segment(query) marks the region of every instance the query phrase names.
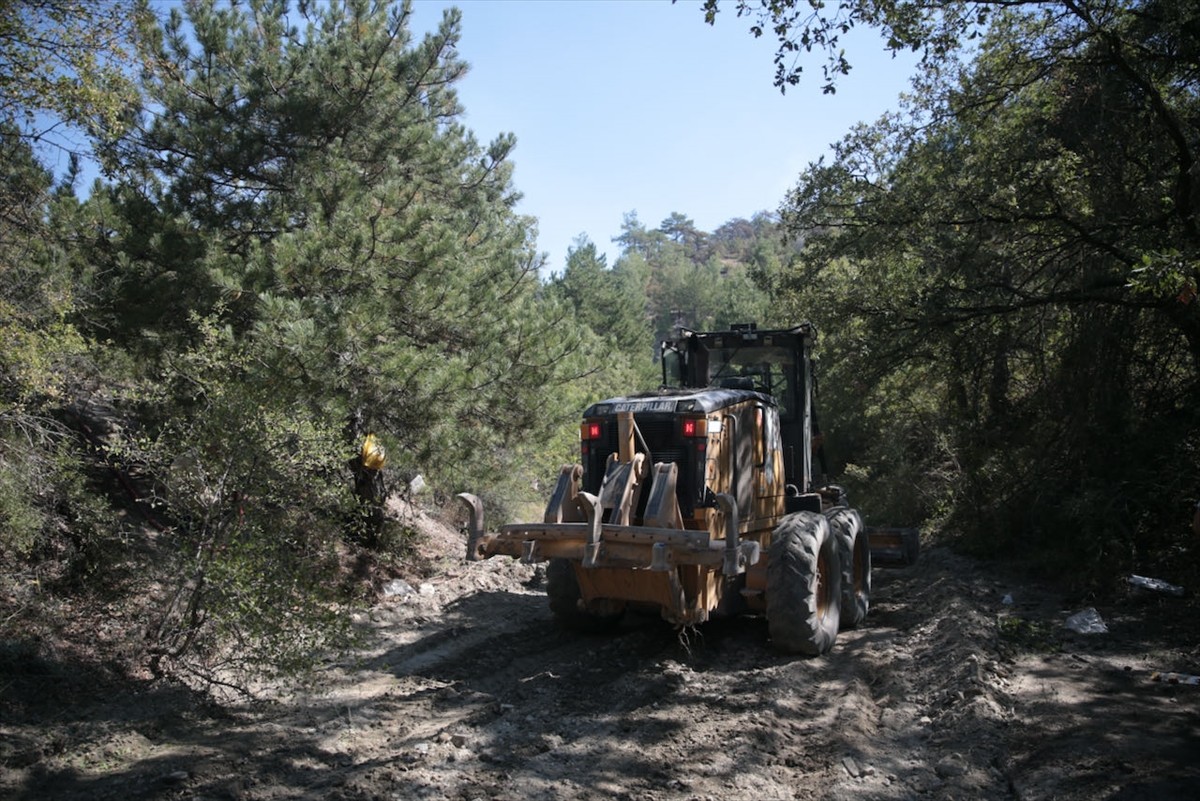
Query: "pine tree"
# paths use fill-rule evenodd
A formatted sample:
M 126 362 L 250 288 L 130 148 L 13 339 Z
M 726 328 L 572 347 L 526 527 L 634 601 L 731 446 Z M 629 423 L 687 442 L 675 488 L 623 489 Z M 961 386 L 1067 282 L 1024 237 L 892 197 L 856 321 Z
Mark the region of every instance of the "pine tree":
M 531 225 L 512 211 L 519 196 L 511 187 L 511 134 L 483 146 L 462 125 L 454 85 L 467 68 L 455 55 L 459 15 L 449 11 L 439 30 L 414 44 L 408 31 L 409 5 L 383 9 L 366 0 L 300 5 L 292 15 L 286 3 L 255 0 L 243 11 L 213 1 L 189 4 L 187 21 L 175 9 L 159 32 L 150 32 L 146 59 L 154 68 L 146 85 L 149 108 L 135 134 L 112 140 L 106 152 L 125 180 L 113 198 L 126 219 L 114 308 L 162 311 L 124 335 L 158 334 L 154 341 L 195 342 L 194 319 L 210 317 L 229 327 L 234 340 L 253 348 L 264 369 L 258 380 L 287 387 L 293 403 L 312 414 L 337 416 L 355 438 L 376 429 L 419 467 L 447 454 L 437 432 L 449 420 L 480 420 L 478 447 L 532 424 L 531 416 L 512 401 L 542 382 L 566 347 L 546 344 L 549 321 L 534 311 L 538 260 L 531 247 Z M 173 281 L 156 288 L 147 273 Z M 116 331 L 131 319 L 113 317 Z M 142 176 L 139 195 L 129 191 Z
M 144 33 L 146 107 L 133 130 L 107 141 L 102 156 L 118 183 L 94 204 L 106 235 L 95 246 L 95 260 L 108 258 L 104 331 L 145 359 L 160 423 L 136 449 L 160 468 L 178 517 L 190 521 L 189 593 L 160 631 L 165 660 L 216 634 L 190 624 L 193 605 L 225 612 L 229 626 L 247 626 L 238 609 L 280 607 L 281 598 L 250 599 L 257 592 L 318 598 L 327 553 L 356 511 L 351 470 L 365 435 L 375 433 L 388 451 L 386 492 L 421 471 L 435 486 L 480 491 L 502 475 L 529 488 L 544 466 L 528 453 L 560 419 L 554 388 L 569 375 L 578 341 L 566 310 L 540 300 L 531 222 L 514 214 L 510 134 L 482 146 L 464 126 L 454 87 L 467 68 L 456 54 L 459 12 L 447 12 L 439 29 L 417 43 L 409 33 L 410 4 L 386 7 L 364 0 L 299 4 L 261 0 L 231 7 L 213 0 L 196 0 Z M 275 630 L 259 630 L 255 660 L 286 663 L 295 656 L 293 630 L 277 619 Z M 397 534 L 367 527 L 366 542 L 388 545 Z

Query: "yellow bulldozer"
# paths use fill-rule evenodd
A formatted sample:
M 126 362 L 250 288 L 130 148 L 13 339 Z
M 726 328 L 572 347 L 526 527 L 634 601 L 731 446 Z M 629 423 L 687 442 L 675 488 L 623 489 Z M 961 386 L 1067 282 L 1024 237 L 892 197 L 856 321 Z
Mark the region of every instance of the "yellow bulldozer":
M 480 499 L 468 493 L 459 495 L 469 512 L 467 559 L 506 555 L 531 563 L 546 562 L 547 593 L 554 618 L 572 629 L 588 631 L 613 627 L 628 608 L 651 608 L 676 625 L 696 625 L 714 616 L 765 613 L 771 644 L 785 652 L 818 656 L 833 647 L 839 630 L 862 624 L 870 608 L 872 553 L 891 564 L 909 564 L 917 557 L 917 532 L 905 529 L 868 530 L 839 485 L 814 485 L 813 464 L 818 452 L 813 402 L 813 326 L 806 323 L 784 330 L 760 330 L 752 323 L 717 332 L 679 331 L 678 338 L 662 343 L 663 385 L 659 390 L 608 399 L 588 406 L 581 421 L 581 463 L 563 466 L 541 522 L 512 524 L 487 533 Z

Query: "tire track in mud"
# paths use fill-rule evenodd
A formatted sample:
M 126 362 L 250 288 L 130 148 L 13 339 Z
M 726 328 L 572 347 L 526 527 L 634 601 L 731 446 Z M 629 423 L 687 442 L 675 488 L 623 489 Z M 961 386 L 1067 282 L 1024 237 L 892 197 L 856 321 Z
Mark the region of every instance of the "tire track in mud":
M 151 799 L 395 799 L 423 801 L 601 801 L 762 801 L 812 799 L 1191 799 L 1200 783 L 1200 692 L 1151 684 L 1147 665 L 1184 672 L 1200 650 L 1186 635 L 1153 645 L 1141 634 L 1145 619 L 1167 610 L 1127 608 L 1109 640 L 1071 641 L 1061 636 L 1062 603 L 1025 585 L 1005 585 L 990 569 L 941 549 L 929 549 L 913 568 L 875 571 L 873 605 L 864 626 L 841 634 L 833 652 L 813 660 L 782 655 L 771 648 L 761 616 L 715 621 L 682 633 L 654 618 L 630 616 L 612 636 L 579 636 L 556 628 L 534 569 L 505 559 L 454 566 L 409 595 L 361 612 L 357 619 L 375 635 L 371 648 L 331 663 L 312 688 L 266 706 L 231 706 L 209 714 L 191 711 L 168 724 L 160 716 L 126 726 L 113 720 L 84 756 L 53 758 L 28 773 L 23 797 Z M 1014 610 L 1000 599 L 1015 593 L 1031 642 L 1007 640 L 1000 624 Z M 102 759 L 116 767 L 81 769 Z
M 989 620 L 971 601 L 978 590 L 944 576 L 920 578 L 916 570 L 878 576 L 875 609 L 862 630 L 843 633 L 833 653 L 817 659 L 798 659 L 771 651 L 761 617 L 716 622 L 680 633 L 659 621 L 635 617 L 610 636 L 581 636 L 560 631 L 552 624 L 541 593 L 478 593 L 445 606 L 443 618 L 425 636 L 387 648 L 366 666 L 394 682 L 413 685 L 411 693 L 393 699 L 386 715 L 419 720 L 403 743 L 357 741 L 356 748 L 397 764 L 363 776 L 367 787 L 404 786 L 404 798 L 644 799 L 1010 797 L 1007 778 L 995 767 L 1004 762 L 1002 738 L 980 739 L 976 728 L 1005 714 L 988 677 Z
M 876 572 L 876 603 L 865 629 L 841 658 L 852 658 L 858 666 L 864 708 L 857 710 L 858 725 L 845 727 L 852 763 L 830 797 L 907 798 L 1012 798 L 1008 777 L 999 769 L 1006 759 L 1005 727 L 1012 716 L 1012 703 L 995 679 L 1005 670 L 998 661 L 994 617 L 987 609 L 993 593 L 990 588 L 953 577 L 970 573 L 944 550 L 927 553 L 916 569 Z
M 999 632 L 1006 584 L 977 563 L 934 548 L 913 568 L 875 572 L 874 606 L 864 626 L 841 634 L 833 652 L 813 660 L 780 655 L 770 648 L 764 619 L 748 616 L 679 632 L 657 620 L 633 617 L 611 636 L 578 636 L 555 628 L 544 595 L 524 589 L 476 593 L 447 604 L 418 638 L 406 638 L 403 620 L 385 634 L 395 638 L 370 667 L 386 686 L 407 688 L 402 693 L 366 703 L 386 706 L 382 720 L 406 721 L 401 739 L 360 734 L 345 745 L 358 761 L 339 771 L 336 786 L 353 798 L 484 799 L 701 801 L 705 799 L 1080 799 L 1141 785 L 1177 793 L 1198 770 L 1178 761 L 1198 737 L 1183 730 L 1199 716 L 1164 718 L 1155 728 L 1173 737 L 1150 764 L 1170 772 L 1166 780 L 1137 775 L 1138 765 L 1088 746 L 1081 762 L 1072 752 L 1106 725 L 1089 720 L 1088 709 L 1113 692 L 1108 713 L 1146 722 L 1146 710 L 1119 712 L 1116 705 L 1130 699 L 1169 712 L 1169 703 L 1146 698 L 1114 661 L 1096 683 L 1057 664 L 1092 664 L 1092 656 L 1019 653 Z M 1044 598 L 1029 624 L 1043 633 L 1055 628 L 1056 601 Z M 361 672 L 347 676 L 358 689 L 371 685 Z M 1150 753 L 1127 738 L 1131 754 Z

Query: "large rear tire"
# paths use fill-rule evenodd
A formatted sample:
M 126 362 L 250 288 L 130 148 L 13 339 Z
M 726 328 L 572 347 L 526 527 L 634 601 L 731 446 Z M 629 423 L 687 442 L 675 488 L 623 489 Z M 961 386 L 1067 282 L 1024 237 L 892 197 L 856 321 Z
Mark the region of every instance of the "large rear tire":
M 827 512 L 830 529 L 836 539 L 841 563 L 841 582 L 840 625 L 842 629 L 853 629 L 864 622 L 869 610 L 872 585 L 871 572 L 872 568 L 869 542 L 860 516 L 855 509 L 840 507 Z
M 839 627 L 842 572 L 835 538 L 824 515 L 811 512 L 797 512 L 784 518 L 774 532 L 768 554 L 766 599 L 768 630 L 774 647 L 786 652 L 817 656 L 830 650 L 835 643 Z
M 580 633 L 602 633 L 611 631 L 618 626 L 623 615 L 623 609 L 615 605 L 602 613 L 586 609 L 584 604 L 572 561 L 564 558 L 554 558 L 549 560 L 546 573 L 547 591 L 551 611 L 557 623 L 564 628 Z

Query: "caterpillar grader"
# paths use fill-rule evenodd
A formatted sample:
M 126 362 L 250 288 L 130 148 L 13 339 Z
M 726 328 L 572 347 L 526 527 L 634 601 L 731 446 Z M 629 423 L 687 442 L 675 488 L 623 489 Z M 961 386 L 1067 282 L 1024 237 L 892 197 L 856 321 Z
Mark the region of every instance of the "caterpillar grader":
M 663 385 L 659 390 L 601 400 L 583 411 L 580 463 L 563 466 L 541 522 L 506 525 L 494 532 L 485 531 L 481 500 L 467 492 L 459 495 L 469 513 L 467 559 L 506 555 L 531 563 L 547 562 L 546 583 L 552 614 L 563 625 L 582 632 L 612 628 L 627 609 L 650 608 L 675 625 L 691 626 L 717 616 L 751 613 L 765 614 L 770 642 L 781 651 L 816 656 L 831 649 L 840 630 L 862 624 L 870 607 L 872 550 L 862 519 L 838 485 L 814 485 L 814 459 L 818 453 L 813 400 L 813 325 L 806 323 L 788 329 L 760 331 L 755 324 L 736 325 L 725 331 L 703 332 L 680 329 L 676 339 L 662 343 Z M 875 551 L 899 564 L 915 559 L 915 532 L 880 530 Z

